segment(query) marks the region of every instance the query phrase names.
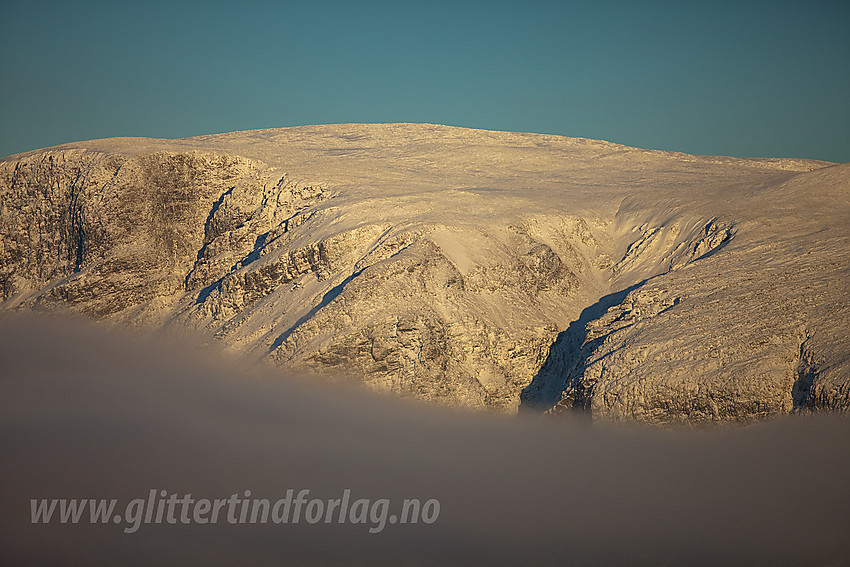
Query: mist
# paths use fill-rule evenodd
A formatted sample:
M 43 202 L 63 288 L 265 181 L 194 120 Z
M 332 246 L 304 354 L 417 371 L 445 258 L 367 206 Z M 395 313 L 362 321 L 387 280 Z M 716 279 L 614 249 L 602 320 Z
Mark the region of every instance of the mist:
M 141 338 L 87 323 L 10 317 L 0 318 L 0 354 L 3 473 L 1 531 L 3 564 L 143 565 L 580 565 L 825 564 L 850 560 L 850 420 L 834 416 L 791 416 L 750 426 L 694 431 L 611 425 L 585 419 L 498 416 L 437 407 L 375 394 L 341 381 L 331 383 L 233 363 L 195 345 L 174 340 Z M 122 524 L 31 524 L 29 500 L 48 498 L 117 498 L 122 504 L 148 495 L 152 489 L 213 499 L 251 491 L 252 498 L 283 499 L 287 490 L 309 489 L 311 498 L 338 498 L 347 488 L 354 498 L 439 500 L 441 514 L 433 523 L 387 525 L 380 533 L 369 533 L 371 524 L 146 524 L 127 534 Z

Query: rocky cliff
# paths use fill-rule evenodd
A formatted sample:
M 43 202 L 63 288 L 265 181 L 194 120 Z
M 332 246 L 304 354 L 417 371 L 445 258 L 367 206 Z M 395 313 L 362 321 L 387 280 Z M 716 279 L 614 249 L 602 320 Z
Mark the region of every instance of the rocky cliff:
M 403 124 L 305 127 L 233 133 L 180 140 L 112 139 L 77 143 L 5 158 L 0 164 L 0 310 L 71 309 L 118 325 L 199 335 L 249 361 L 267 361 L 286 368 L 355 377 L 374 388 L 448 404 L 505 411 L 581 411 L 599 417 L 659 423 L 745 421 L 786 412 L 850 408 L 850 291 L 850 168 L 805 160 L 765 160 L 706 157 L 635 149 L 593 140 Z

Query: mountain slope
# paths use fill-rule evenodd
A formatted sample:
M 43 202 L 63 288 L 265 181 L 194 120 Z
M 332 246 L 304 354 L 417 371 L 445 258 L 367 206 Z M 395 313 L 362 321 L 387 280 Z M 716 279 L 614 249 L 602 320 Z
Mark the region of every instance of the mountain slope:
M 178 140 L 114 139 L 81 142 L 7 158 L 0 165 L 0 280 L 4 310 L 67 308 L 124 325 L 205 335 L 237 355 L 292 368 L 354 376 L 373 387 L 444 403 L 513 412 L 521 405 L 531 411 L 581 409 L 598 416 L 659 422 L 747 420 L 797 409 L 848 408 L 848 237 L 850 233 L 850 169 L 822 162 L 708 157 L 635 149 L 600 141 L 425 125 L 393 124 L 320 126 L 243 132 Z

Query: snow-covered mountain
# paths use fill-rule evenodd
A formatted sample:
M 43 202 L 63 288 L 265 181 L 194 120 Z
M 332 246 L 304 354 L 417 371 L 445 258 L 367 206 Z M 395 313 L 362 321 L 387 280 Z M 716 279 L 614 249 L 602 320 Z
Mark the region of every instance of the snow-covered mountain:
M 121 325 L 201 335 L 249 361 L 268 361 L 286 368 L 352 376 L 372 387 L 447 404 L 504 411 L 589 411 L 593 416 L 655 423 L 743 421 L 800 410 L 848 410 L 850 399 L 850 166 L 796 159 L 740 159 L 644 150 L 593 140 L 415 124 L 350 124 L 249 131 L 176 140 L 121 138 L 79 142 L 9 157 L 0 162 L 0 310 L 74 310 Z

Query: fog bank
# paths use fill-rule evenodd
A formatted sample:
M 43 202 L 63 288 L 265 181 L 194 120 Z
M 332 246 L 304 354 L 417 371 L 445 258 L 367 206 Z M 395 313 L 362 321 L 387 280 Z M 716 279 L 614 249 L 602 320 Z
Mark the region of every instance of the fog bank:
M 499 417 L 448 410 L 371 394 L 343 384 L 318 386 L 269 371 L 246 371 L 186 346 L 131 339 L 85 324 L 60 324 L 6 317 L 0 321 L 0 356 L 3 471 L 1 531 L 3 564 L 346 565 L 495 565 L 822 564 L 850 560 L 850 421 L 830 416 L 780 419 L 754 426 L 703 432 L 614 427 L 583 421 Z M 368 525 L 290 524 L 143 525 L 133 534 L 124 533 L 124 525 L 31 524 L 30 498 L 117 498 L 122 503 L 147 496 L 152 489 L 213 499 L 251 491 L 253 497 L 274 500 L 306 488 L 315 498 L 336 498 L 349 488 L 353 498 L 440 500 L 440 517 L 432 524 L 387 525 L 380 533 L 369 533 Z

